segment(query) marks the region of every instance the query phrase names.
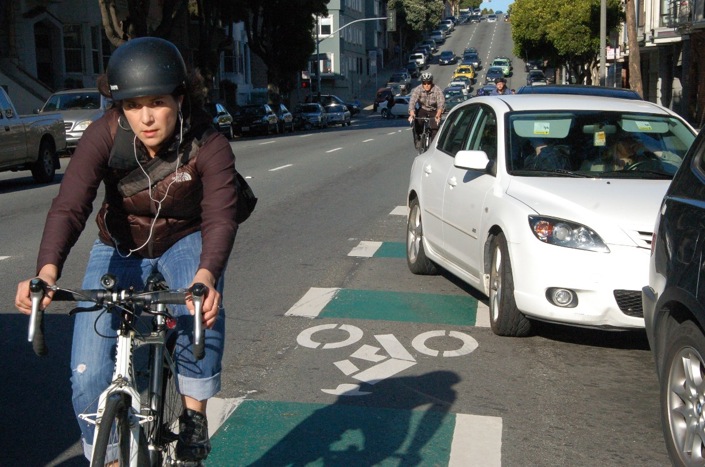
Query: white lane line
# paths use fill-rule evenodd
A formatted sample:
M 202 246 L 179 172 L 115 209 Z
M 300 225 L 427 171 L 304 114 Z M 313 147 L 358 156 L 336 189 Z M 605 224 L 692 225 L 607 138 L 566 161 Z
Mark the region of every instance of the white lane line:
M 309 133 L 310 134 L 299 135 L 300 138 L 304 138 L 313 136 L 313 134 Z
M 4 260 L 10 258 L 10 256 L 0 256 L 0 260 Z
M 394 131 L 394 132 L 387 133 L 387 135 L 393 135 L 397 133 L 398 133 L 398 131 Z
M 398 206 L 392 210 L 389 215 L 394 215 L 407 216 L 408 214 L 408 210 L 407 206 Z
M 489 307 L 482 302 L 478 301 L 476 312 L 476 318 L 475 327 L 483 327 L 488 328 L 491 326 L 490 322 L 490 318 Z
M 363 143 L 370 142 L 370 141 L 374 141 L 374 139 L 370 138 L 372 139 L 369 139 L 363 140 Z
M 287 164 L 282 166 L 270 169 L 268 170 L 271 172 L 280 170 L 286 168 L 290 167 L 294 164 Z
M 210 398 L 206 408 L 209 432 L 209 437 L 212 437 L 220 427 L 246 398 L 246 396 L 238 398 L 218 398 L 214 397 Z
M 342 147 L 337 147 L 339 148 L 336 148 L 326 151 L 326 153 L 331 153 L 342 149 Z
M 381 246 L 383 242 L 369 241 L 361 241 L 358 245 L 353 248 L 348 254 L 348 256 L 359 257 L 372 257 Z
M 309 289 L 305 295 L 285 313 L 285 316 L 298 316 L 312 318 L 316 318 L 325 307 L 334 297 L 340 289 L 338 288 L 314 288 Z
M 263 145 L 275 143 L 275 141 L 273 140 L 269 141 L 267 141 L 259 143 L 259 145 Z
M 501 467 L 502 419 L 498 417 L 483 416 L 464 414 L 456 414 L 456 419 L 448 467 Z

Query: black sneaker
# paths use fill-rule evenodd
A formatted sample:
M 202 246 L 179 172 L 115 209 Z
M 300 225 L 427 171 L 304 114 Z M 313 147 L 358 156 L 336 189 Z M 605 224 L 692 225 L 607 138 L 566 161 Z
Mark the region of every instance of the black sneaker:
M 200 461 L 206 459 L 211 449 L 211 444 L 209 438 L 207 420 L 206 416 L 200 412 L 185 408 L 179 418 L 179 431 L 178 440 L 176 446 L 176 456 L 179 461 Z

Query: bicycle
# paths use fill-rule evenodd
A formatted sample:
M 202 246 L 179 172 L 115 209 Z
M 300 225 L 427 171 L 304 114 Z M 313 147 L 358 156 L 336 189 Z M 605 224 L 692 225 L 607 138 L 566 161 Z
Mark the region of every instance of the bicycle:
M 104 467 L 109 445 L 117 445 L 119 466 L 151 466 L 176 465 L 175 442 L 179 436 L 173 432 L 182 409 L 181 397 L 176 390 L 174 352 L 176 341 L 176 320 L 166 307 L 170 304 L 184 305 L 189 297 L 194 303 L 193 355 L 200 360 L 205 354 L 205 337 L 202 321 L 202 306 L 207 287 L 199 282 L 186 289 L 169 290 L 160 274 L 154 274 L 148 279 L 146 291 L 135 291 L 132 287 L 119 290 L 114 276 L 107 274 L 100 279 L 103 290 L 71 290 L 49 285 L 37 278 L 30 282 L 31 309 L 28 338 L 38 356 L 47 355 L 43 326 L 43 312 L 39 306 L 46 291 L 53 291 L 52 301 L 89 301 L 95 303 L 96 307 L 74 309 L 69 314 L 94 311 L 102 308 L 107 312 L 119 314 L 120 318 L 112 383 L 100 394 L 97 413 L 83 413 L 78 417 L 96 426 L 90 466 Z M 143 345 L 149 345 L 149 357 L 146 374 L 141 375 L 134 371 L 134 350 Z M 150 330 L 144 333 L 136 328 L 139 313 L 152 314 Z M 138 376 L 145 376 L 148 380 L 145 398 L 141 395 L 137 382 Z
M 413 121 L 411 124 L 415 147 L 419 155 L 424 153 L 430 145 L 431 140 L 431 136 L 430 117 L 415 117 L 415 120 L 419 120 L 423 121 L 422 129 L 419 135 L 417 132 L 416 125 Z

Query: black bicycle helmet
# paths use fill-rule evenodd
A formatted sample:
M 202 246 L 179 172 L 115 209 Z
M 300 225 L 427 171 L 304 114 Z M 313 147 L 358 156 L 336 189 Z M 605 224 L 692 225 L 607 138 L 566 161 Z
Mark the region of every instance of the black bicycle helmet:
M 172 94 L 185 92 L 187 75 L 185 63 L 177 47 L 169 41 L 154 37 L 143 37 L 130 40 L 119 47 L 114 51 L 109 60 L 107 70 L 108 83 L 112 98 L 118 100 L 144 96 Z

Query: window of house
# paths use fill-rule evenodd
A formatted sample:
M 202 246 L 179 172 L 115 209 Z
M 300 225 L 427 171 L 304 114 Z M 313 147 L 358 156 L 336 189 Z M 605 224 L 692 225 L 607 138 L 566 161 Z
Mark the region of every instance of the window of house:
M 82 56 L 83 43 L 81 31 L 81 25 L 64 25 L 64 45 L 65 65 L 67 73 L 84 73 L 85 69 Z
M 332 17 L 328 16 L 329 17 L 320 17 L 319 20 L 319 24 L 320 30 L 319 32 L 320 36 L 327 36 L 331 34 L 332 32 L 332 21 L 333 23 Z

